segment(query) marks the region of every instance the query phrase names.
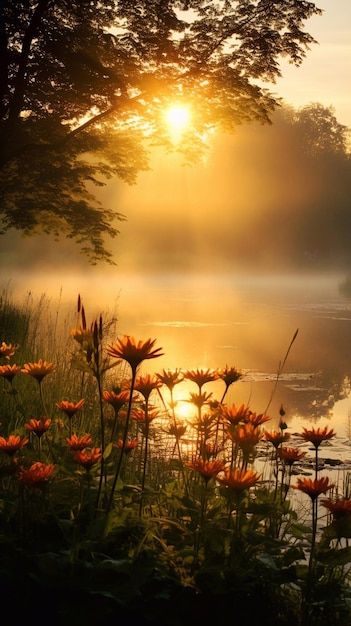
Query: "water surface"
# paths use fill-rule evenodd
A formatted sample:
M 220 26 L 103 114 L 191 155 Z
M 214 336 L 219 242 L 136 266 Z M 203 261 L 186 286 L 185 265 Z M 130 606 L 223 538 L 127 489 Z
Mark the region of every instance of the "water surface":
M 63 276 L 55 275 L 17 275 L 10 285 L 20 299 L 30 289 L 34 294 L 47 293 L 55 303 L 60 293 L 61 305 L 74 309 L 78 291 L 82 297 L 90 317 L 101 311 L 118 314 L 118 333 L 134 335 L 140 339 L 157 338 L 157 345 L 162 347 L 165 354 L 162 358 L 144 363 L 144 371 L 153 371 L 165 368 L 215 368 L 227 365 L 236 367 L 243 372 L 242 380 L 231 387 L 227 402 L 249 403 L 253 411 L 264 412 L 269 403 L 268 411 L 272 418 L 272 427 L 278 423 L 280 405 L 286 410 L 285 418 L 292 430 L 301 428 L 301 424 L 329 425 L 335 428 L 345 443 L 350 437 L 351 403 L 349 399 L 348 379 L 351 375 L 351 301 L 340 295 L 338 288 L 342 277 L 335 275 L 296 275 L 256 276 L 173 274 L 143 275 L 106 275 L 92 272 L 91 274 Z M 274 391 L 279 366 L 283 361 L 290 343 L 297 329 L 298 333 Z M 208 383 L 206 390 L 218 398 L 222 392 L 221 383 Z M 195 390 L 190 384 L 177 393 L 185 397 L 190 389 Z

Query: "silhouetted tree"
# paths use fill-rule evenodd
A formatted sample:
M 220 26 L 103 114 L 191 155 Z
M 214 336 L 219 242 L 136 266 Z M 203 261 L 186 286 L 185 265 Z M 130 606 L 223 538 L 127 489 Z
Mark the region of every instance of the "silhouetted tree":
M 39 230 L 76 239 L 93 261 L 111 258 L 104 245 L 104 234 L 115 236 L 118 232 L 113 220 L 123 218 L 117 211 L 103 207 L 94 198 L 86 183 L 101 185 L 107 177 L 117 175 L 130 182 L 135 180 L 136 173 L 147 166 L 146 149 L 150 140 L 168 144 L 161 122 L 161 114 L 165 106 L 176 99 L 190 102 L 196 112 L 192 132 L 184 146 L 191 158 L 201 146 L 200 130 L 217 123 L 230 130 L 239 123 L 253 119 L 265 121 L 278 102 L 262 84 L 279 76 L 279 61 L 284 55 L 298 66 L 314 39 L 302 29 L 307 18 L 320 12 L 315 3 L 304 0 L 230 0 L 215 2 L 200 0 L 40 0 L 0 0 L 0 182 L 1 186 L 0 211 L 3 232 L 12 227 L 28 233 Z
M 338 122 L 332 107 L 326 107 L 319 103 L 312 103 L 297 111 L 295 117 L 295 129 L 299 136 L 301 143 L 305 148 L 306 153 L 315 156 L 330 153 L 336 155 L 345 155 L 347 148 L 347 136 L 348 130 L 346 126 Z

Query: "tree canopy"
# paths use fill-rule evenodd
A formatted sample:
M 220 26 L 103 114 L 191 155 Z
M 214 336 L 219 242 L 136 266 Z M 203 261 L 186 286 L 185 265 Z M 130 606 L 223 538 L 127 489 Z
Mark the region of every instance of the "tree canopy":
M 102 185 L 107 178 L 116 175 L 132 183 L 139 171 L 147 167 L 147 147 L 154 142 L 167 144 L 167 136 L 162 125 L 162 112 L 168 103 L 183 101 L 190 103 L 196 113 L 184 147 L 191 159 L 201 146 L 201 131 L 215 124 L 230 130 L 238 124 L 250 120 L 266 121 L 278 102 L 266 87 L 280 75 L 280 61 L 285 56 L 298 66 L 314 39 L 304 29 L 305 20 L 321 12 L 312 1 L 300 0 L 220 0 L 214 2 L 199 0 L 22 0 L 0 0 L 0 211 L 2 232 L 15 228 L 28 233 L 40 230 L 75 239 L 93 261 L 111 259 L 103 236 L 117 234 L 116 220 L 124 218 L 114 207 L 108 209 L 97 202 L 89 184 Z

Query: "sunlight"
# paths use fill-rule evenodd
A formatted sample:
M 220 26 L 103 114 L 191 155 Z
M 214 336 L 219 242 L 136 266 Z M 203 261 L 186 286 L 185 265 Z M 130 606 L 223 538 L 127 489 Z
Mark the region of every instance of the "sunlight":
M 179 386 L 174 389 L 174 399 L 176 403 L 175 411 L 177 419 L 189 421 L 192 421 L 194 417 L 195 411 L 194 407 L 191 403 L 186 401 L 187 394 L 185 389 L 191 389 L 191 384 L 188 384 L 188 381 L 184 381 L 182 385 Z
M 177 405 L 175 410 L 177 418 L 191 420 L 193 417 L 195 412 L 194 407 L 191 403 L 179 401 L 178 400 Z
M 173 140 L 179 140 L 183 133 L 190 124 L 191 118 L 191 113 L 189 107 L 185 105 L 173 105 L 165 110 L 165 121 L 168 127 L 171 136 Z

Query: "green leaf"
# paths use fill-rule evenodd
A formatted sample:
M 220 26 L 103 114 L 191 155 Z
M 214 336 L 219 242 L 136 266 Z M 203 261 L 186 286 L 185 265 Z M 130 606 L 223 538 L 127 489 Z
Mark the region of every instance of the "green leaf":
M 112 442 L 108 444 L 105 449 L 104 452 L 103 456 L 104 460 L 108 459 L 108 458 L 111 454 L 113 448 L 113 444 Z
M 294 523 L 290 525 L 289 529 L 289 533 L 294 537 L 298 539 L 308 539 L 312 532 L 310 527 L 306 525 L 298 523 Z

